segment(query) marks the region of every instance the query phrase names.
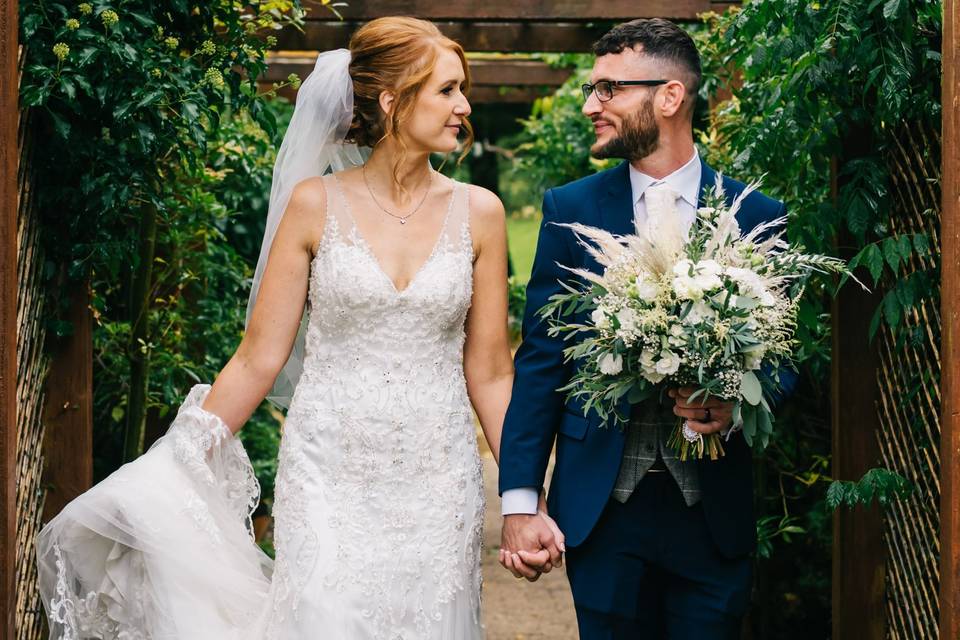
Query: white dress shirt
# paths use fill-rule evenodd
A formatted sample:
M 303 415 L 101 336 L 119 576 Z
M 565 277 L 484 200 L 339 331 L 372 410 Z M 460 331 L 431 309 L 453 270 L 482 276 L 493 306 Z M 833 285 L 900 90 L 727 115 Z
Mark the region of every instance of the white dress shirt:
M 647 188 L 655 184 L 665 183 L 678 194 L 677 209 L 685 232 L 689 230 L 695 220 L 701 177 L 701 165 L 696 148 L 692 157 L 685 165 L 659 180 L 641 172 L 630 165 L 629 172 L 634 208 L 635 227 L 639 233 L 645 228 L 647 219 L 646 205 L 643 197 Z M 538 495 L 535 488 L 522 487 L 504 491 L 502 495 L 502 515 L 521 513 L 526 514 L 537 514 Z

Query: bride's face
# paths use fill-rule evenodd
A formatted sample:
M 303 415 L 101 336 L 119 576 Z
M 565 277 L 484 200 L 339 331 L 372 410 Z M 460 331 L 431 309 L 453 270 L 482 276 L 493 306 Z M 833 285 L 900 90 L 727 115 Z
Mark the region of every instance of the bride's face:
M 471 107 L 464 93 L 465 73 L 459 56 L 451 50 L 441 49 L 434 70 L 419 92 L 411 117 L 405 124 L 403 134 L 410 149 L 431 152 L 449 152 L 457 149 L 457 138 L 465 119 L 471 114 Z

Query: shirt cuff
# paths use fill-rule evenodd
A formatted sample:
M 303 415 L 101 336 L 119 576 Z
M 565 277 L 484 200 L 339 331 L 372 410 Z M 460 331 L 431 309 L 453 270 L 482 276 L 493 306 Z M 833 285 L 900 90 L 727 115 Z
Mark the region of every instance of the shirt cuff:
M 514 514 L 522 514 L 535 515 L 537 511 L 539 496 L 535 488 L 522 487 L 504 491 L 502 495 L 501 511 L 503 516 Z

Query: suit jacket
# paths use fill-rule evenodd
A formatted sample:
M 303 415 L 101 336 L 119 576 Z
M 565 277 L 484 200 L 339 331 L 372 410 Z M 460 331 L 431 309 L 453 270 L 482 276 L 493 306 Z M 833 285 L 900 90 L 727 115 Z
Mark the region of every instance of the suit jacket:
M 622 459 L 626 434 L 613 424 L 603 425 L 594 410 L 585 416 L 581 403 L 555 391 L 570 381 L 577 363 L 564 363 L 562 348 L 568 344 L 547 335 L 548 323 L 536 314 L 552 295 L 563 291 L 558 282 L 573 277 L 558 265 L 601 271 L 600 265 L 580 246 L 571 230 L 550 223 L 578 222 L 622 235 L 635 232 L 634 209 L 627 162 L 614 168 L 547 191 L 544 198 L 542 223 L 527 296 L 521 343 L 516 355 L 513 393 L 502 430 L 499 492 L 522 487 L 542 488 L 551 449 L 556 438 L 556 460 L 548 498 L 548 510 L 566 536 L 566 544 L 575 546 L 585 541 L 610 497 Z M 751 452 L 741 433 L 736 433 L 724 444 L 726 455 L 717 461 L 705 460 L 698 463 L 703 508 L 710 531 L 721 553 L 730 558 L 745 555 L 755 549 L 756 533 L 753 500 Z M 755 191 L 744 200 L 736 218 L 743 232 L 759 224 L 786 214 L 784 204 Z M 715 182 L 716 172 L 702 161 L 700 196 Z M 722 180 L 729 201 L 744 190 L 746 185 L 726 177 Z M 790 372 L 781 371 L 781 381 L 788 390 L 796 379 Z

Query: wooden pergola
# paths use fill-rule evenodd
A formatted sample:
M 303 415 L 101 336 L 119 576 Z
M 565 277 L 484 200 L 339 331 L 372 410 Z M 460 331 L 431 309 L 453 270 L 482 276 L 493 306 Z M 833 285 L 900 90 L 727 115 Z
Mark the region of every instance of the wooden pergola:
M 693 21 L 704 12 L 721 11 L 736 3 L 707 0 L 514 0 L 349 0 L 339 21 L 318 1 L 304 2 L 310 11 L 303 34 L 288 29 L 278 35 L 278 54 L 273 57 L 264 83 L 282 80 L 291 72 L 306 76 L 316 52 L 345 46 L 353 29 L 367 20 L 388 15 L 413 15 L 436 22 L 442 31 L 463 44 L 468 53 L 583 52 L 613 23 L 640 17 L 664 17 L 680 22 Z M 960 0 L 944 0 L 943 67 L 943 114 L 942 227 L 942 467 L 940 633 L 942 638 L 960 638 L 960 414 L 960 198 L 960 109 L 955 108 L 960 77 Z M 22 186 L 18 179 L 18 13 L 16 0 L 0 0 L 0 163 L 4 169 L 0 190 L 3 216 L 0 240 L 0 312 L 2 319 L 0 347 L 0 598 L 0 640 L 17 637 L 17 553 L 18 423 L 18 212 Z M 873 521 L 841 516 L 835 520 L 834 575 L 834 638 L 841 640 L 864 637 L 879 640 L 883 630 L 863 623 L 866 612 L 883 612 L 877 601 L 884 593 L 864 587 L 883 575 L 883 557 L 866 557 L 862 550 L 881 548 L 881 530 Z M 93 478 L 88 461 L 77 460 L 76 451 L 88 451 L 92 441 L 91 380 L 85 375 L 69 377 L 76 369 L 61 363 L 61 388 L 49 391 L 47 402 L 76 409 L 69 425 L 57 424 L 57 432 L 71 435 L 55 439 L 48 457 L 61 461 L 56 502 L 62 504 L 88 487 Z M 570 73 L 536 60 L 488 58 L 472 61 L 475 86 L 472 98 L 476 104 L 525 104 L 562 83 Z M 853 429 L 835 435 L 835 475 L 857 479 L 875 460 L 857 453 L 873 439 L 868 429 Z M 835 383 L 851 373 L 867 378 L 858 349 L 867 331 L 855 321 L 836 326 Z M 854 388 L 834 410 L 835 424 L 858 424 L 857 416 L 874 415 L 874 400 L 866 386 Z M 71 359 L 86 352 L 83 345 L 73 345 Z M 82 381 L 82 385 L 67 385 L 70 379 Z M 85 305 L 79 304 L 78 314 L 86 314 Z M 51 376 L 59 375 L 54 361 Z

